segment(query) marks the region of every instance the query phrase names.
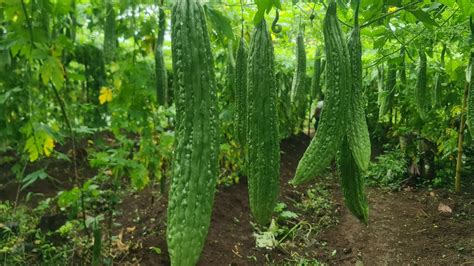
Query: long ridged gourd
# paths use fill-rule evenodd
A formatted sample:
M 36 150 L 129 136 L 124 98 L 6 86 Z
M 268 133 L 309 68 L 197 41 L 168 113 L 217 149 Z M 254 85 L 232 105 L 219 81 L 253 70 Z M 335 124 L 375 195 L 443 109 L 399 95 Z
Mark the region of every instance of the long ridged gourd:
M 381 94 L 379 98 L 379 117 L 381 117 L 385 115 L 389 112 L 391 108 L 393 108 L 395 96 L 395 91 L 397 72 L 397 65 L 390 63 L 388 66 L 387 80 L 386 81 L 385 88 L 380 92 Z
M 406 65 L 405 60 L 405 49 L 403 46 L 400 51 L 400 56 L 401 60 L 399 68 L 399 76 L 400 80 L 399 87 L 399 91 L 402 92 L 406 89 L 407 85 Z
M 357 165 L 363 171 L 367 170 L 370 160 L 371 150 L 371 146 L 368 128 L 365 113 L 365 105 L 362 88 L 362 47 L 360 37 L 360 29 L 356 18 L 356 22 L 349 39 L 348 43 L 352 72 L 352 92 L 350 102 L 350 109 L 348 113 L 348 124 L 347 133 L 349 145 Z
M 440 99 L 441 95 L 441 89 L 442 77 L 441 79 L 442 74 L 438 73 L 436 73 L 434 79 L 433 84 L 434 82 L 433 99 L 433 107 L 437 107 L 439 104 Z
M 365 174 L 370 161 L 371 146 L 367 124 L 365 116 L 365 104 L 362 92 L 362 47 L 360 39 L 360 28 L 358 22 L 359 1 L 355 13 L 355 24 L 348 42 L 348 46 L 351 60 L 352 76 L 352 91 L 350 103 L 350 108 L 348 113 L 347 136 L 342 143 L 336 156 L 338 168 L 346 206 L 355 216 L 365 223 L 367 223 L 368 217 L 368 203 L 364 192 L 365 182 Z
M 291 101 L 287 101 L 291 96 L 291 78 L 287 78 L 287 75 L 281 72 L 277 76 L 278 95 L 277 100 L 278 98 L 278 103 L 277 107 L 278 113 L 279 129 L 280 139 L 283 139 L 289 136 L 293 133 L 293 129 L 294 124 L 292 120 L 292 116 Z
M 473 131 L 474 133 L 474 53 L 471 53 L 471 56 L 469 66 L 468 75 L 470 72 L 470 76 L 465 77 L 467 78 L 469 83 L 469 87 L 467 103 L 467 119 L 466 121 L 468 126 L 472 133 Z
M 109 62 L 113 60 L 115 52 L 116 44 L 115 22 L 116 18 L 115 11 L 113 7 L 113 5 L 111 1 L 107 1 L 106 8 L 106 16 L 104 28 L 104 45 L 103 43 L 104 57 L 106 62 Z
M 279 178 L 280 156 L 277 113 L 277 89 L 275 80 L 274 63 L 274 51 L 272 41 L 264 19 L 255 28 L 252 36 L 249 50 L 247 86 L 248 92 L 248 133 L 247 137 L 248 149 L 248 161 L 247 166 L 250 209 L 257 223 L 264 225 L 269 223 L 275 206 L 279 191 Z
M 197 264 L 207 235 L 210 222 L 218 170 L 219 139 L 216 85 L 213 60 L 207 26 L 203 8 L 199 0 L 175 0 L 172 11 L 172 57 L 174 76 L 174 90 L 176 109 L 176 146 L 173 160 L 171 182 L 168 201 L 167 224 L 167 243 L 172 265 L 186 266 Z
M 435 76 L 434 83 L 433 104 L 434 107 L 438 107 L 440 105 L 442 94 L 442 85 L 445 74 L 444 72 L 445 66 L 445 58 L 446 48 L 447 50 L 446 44 L 443 44 L 443 46 L 440 57 L 440 65 L 441 69 L 439 73 L 438 71 Z
M 419 51 L 419 63 L 417 77 L 417 81 L 415 89 L 415 98 L 416 108 L 421 119 L 425 119 L 431 104 L 430 95 L 429 91 L 427 89 L 427 60 L 425 52 L 421 48 Z
M 368 220 L 368 204 L 364 188 L 365 171 L 359 168 L 354 157 L 353 157 L 348 140 L 345 138 L 337 155 L 337 166 L 341 181 L 346 207 L 360 220 L 366 224 Z
M 234 97 L 235 87 L 235 61 L 234 54 L 233 43 L 230 39 L 228 42 L 227 53 L 227 59 L 225 73 L 224 78 L 224 84 L 223 89 L 221 93 L 219 93 L 219 99 L 227 105 L 229 103 L 231 104 Z
M 236 54 L 235 71 L 235 130 L 238 142 L 243 149 L 246 144 L 247 124 L 247 61 L 248 53 L 246 45 L 243 37 L 241 37 Z
M 164 10 L 161 6 L 159 9 L 159 15 L 158 32 L 157 43 L 155 51 L 155 67 L 157 87 L 157 100 L 160 105 L 168 105 L 168 85 L 167 72 L 164 60 L 163 46 L 166 27 L 166 15 Z
M 324 108 L 322 110 L 320 123 L 316 134 L 303 156 L 298 165 L 295 176 L 291 183 L 297 185 L 309 180 L 315 177 L 319 174 L 330 164 L 336 153 L 342 141 L 345 131 L 347 122 L 346 115 L 349 104 L 349 97 L 351 90 L 351 66 L 348 48 L 336 14 L 337 8 L 335 1 L 331 1 L 328 7 L 323 23 L 323 29 L 325 45 L 325 52 L 327 60 L 326 67 L 326 87 Z
M 384 82 L 385 80 L 385 72 L 384 63 L 377 65 L 377 77 L 376 82 L 378 94 L 377 95 L 377 103 L 379 107 L 379 117 L 381 116 L 380 111 L 380 107 L 383 103 L 384 100 L 385 102 L 385 97 L 386 93 L 384 92 L 385 90 L 385 86 Z
M 311 82 L 311 94 L 313 99 L 318 100 L 321 93 L 321 74 L 322 70 L 321 65 L 321 50 L 319 46 L 316 48 L 315 55 L 313 71 L 313 74 Z
M 304 40 L 303 34 L 301 31 L 297 36 L 297 63 L 292 83 L 291 94 L 291 100 L 294 108 L 298 123 L 305 118 L 307 99 L 306 81 L 306 56 Z

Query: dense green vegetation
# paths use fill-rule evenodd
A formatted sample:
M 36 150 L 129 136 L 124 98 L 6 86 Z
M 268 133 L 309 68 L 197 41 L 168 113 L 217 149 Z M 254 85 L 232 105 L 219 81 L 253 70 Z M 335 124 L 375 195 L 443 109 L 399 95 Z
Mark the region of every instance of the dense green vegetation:
M 117 263 L 114 251 L 120 250 L 117 231 L 118 207 L 128 196 L 146 190 L 151 191 L 150 203 L 165 197 L 167 201 L 167 215 L 161 223 L 166 225 L 167 247 L 172 265 L 194 265 L 198 262 L 210 227 L 215 190 L 247 181 L 249 205 L 256 232 L 270 232 L 282 242 L 302 224 L 280 231 L 274 229 L 292 214 L 279 201 L 282 180 L 280 142 L 305 133 L 313 138 L 299 163 L 291 185 L 310 183 L 330 175 L 335 160 L 346 206 L 360 221 L 370 224 L 369 207 L 364 183 L 397 190 L 404 186 L 450 189 L 460 193 L 466 185 L 463 176 L 474 171 L 470 163 L 474 158 L 471 129 L 474 125 L 474 4 L 469 0 L 412 1 L 406 0 L 283 1 L 279 0 L 173 0 L 0 0 L 0 261 L 4 264 L 60 264 L 66 262 L 97 265 Z M 299 204 L 315 213 L 317 208 L 330 209 L 330 204 L 314 195 L 314 188 L 309 188 L 310 200 Z M 319 101 L 325 101 L 319 118 L 314 116 Z

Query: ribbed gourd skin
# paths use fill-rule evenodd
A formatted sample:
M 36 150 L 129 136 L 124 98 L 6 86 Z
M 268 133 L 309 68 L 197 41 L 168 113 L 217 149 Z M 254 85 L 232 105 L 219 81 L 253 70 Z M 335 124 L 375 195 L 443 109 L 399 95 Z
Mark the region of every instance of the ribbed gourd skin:
M 349 143 L 356 163 L 363 171 L 367 170 L 370 160 L 371 150 L 371 146 L 368 128 L 365 113 L 365 106 L 362 88 L 362 51 L 360 37 L 360 29 L 358 25 L 353 28 L 351 36 L 348 42 L 348 46 L 351 59 L 352 75 L 352 92 L 350 102 L 350 110 L 348 113 L 348 125 L 347 134 Z
M 116 46 L 115 22 L 116 18 L 115 11 L 111 2 L 109 1 L 106 5 L 106 17 L 104 29 L 104 43 L 103 47 L 104 53 L 104 57 L 106 62 L 109 62 L 113 60 Z
M 416 107 L 421 119 L 426 119 L 427 113 L 430 108 L 431 102 L 430 98 L 430 93 L 427 88 L 427 60 L 425 52 L 421 48 L 419 51 L 419 63 L 417 77 L 417 81 L 415 89 L 415 97 Z
M 401 91 L 406 87 L 407 83 L 406 65 L 405 60 L 405 48 L 402 48 L 400 51 L 400 56 L 402 60 L 400 64 L 400 71 L 399 75 L 400 79 L 400 91 Z
M 470 79 L 468 91 L 467 108 L 467 119 L 466 121 L 468 126 L 471 131 L 474 131 L 474 53 L 471 53 L 470 64 Z
M 320 47 L 316 47 L 315 57 L 313 71 L 313 75 L 311 81 L 311 94 L 313 99 L 318 100 L 321 93 L 321 75 L 322 71 L 321 64 L 321 51 Z
M 157 43 L 155 51 L 155 67 L 157 86 L 157 100 L 160 105 L 168 105 L 168 84 L 166 66 L 165 67 L 163 48 L 164 38 L 166 27 L 166 15 L 164 9 L 160 7 L 159 10 L 159 17 Z
M 351 60 L 352 76 L 352 90 L 350 102 L 350 108 L 348 112 L 347 135 L 342 144 L 336 157 L 346 206 L 356 217 L 365 223 L 368 221 L 368 205 L 364 190 L 365 184 L 365 174 L 370 161 L 371 147 L 370 139 L 365 114 L 365 104 L 362 91 L 362 51 L 360 37 L 360 29 L 358 23 L 356 23 L 349 38 L 348 45 Z
M 264 18 L 256 27 L 253 33 L 249 49 L 247 80 L 248 98 L 247 97 L 248 117 L 248 133 L 247 137 L 248 149 L 247 162 L 249 196 L 250 208 L 255 221 L 260 224 L 265 225 L 269 223 L 276 203 L 279 192 L 279 183 L 280 153 L 278 133 L 277 102 L 277 89 L 275 80 L 274 61 L 274 50 L 270 34 L 267 28 Z
M 291 99 L 295 112 L 298 122 L 305 119 L 306 107 L 307 101 L 306 78 L 306 56 L 304 40 L 303 34 L 300 32 L 297 36 L 297 62 L 295 71 L 292 83 L 291 94 Z
M 219 137 L 216 86 L 213 60 L 205 17 L 203 8 L 198 0 L 175 0 L 172 11 L 172 57 L 174 76 L 174 90 L 176 110 L 176 145 L 172 168 L 171 182 L 168 200 L 167 225 L 167 243 L 172 265 L 182 266 L 195 265 L 198 261 L 207 235 L 210 222 L 218 170 Z
M 445 57 L 446 49 L 447 49 L 446 45 L 443 45 L 440 58 L 441 71 L 436 73 L 434 80 L 434 84 L 433 103 L 433 107 L 439 107 L 441 103 L 442 97 L 442 84 L 444 79 L 445 73 L 444 74 L 445 66 Z
M 441 89 L 442 77 L 441 79 L 442 74 L 438 73 L 437 72 L 434 78 L 434 84 L 433 103 L 433 107 L 438 107 L 440 102 L 441 96 Z
M 387 114 L 394 104 L 395 95 L 395 91 L 397 72 L 397 66 L 394 64 L 389 64 L 388 67 L 388 71 L 386 84 L 384 90 L 380 93 L 382 93 L 379 98 L 379 117 L 381 117 Z
M 365 192 L 365 171 L 359 168 L 353 155 L 347 138 L 344 138 L 339 152 L 336 157 L 337 166 L 341 181 L 341 187 L 342 187 L 346 206 L 359 220 L 367 224 L 368 220 L 368 204 Z
M 304 154 L 298 165 L 295 176 L 291 183 L 295 185 L 305 182 L 315 177 L 319 174 L 330 164 L 342 142 L 346 127 L 345 123 L 347 110 L 349 105 L 352 80 L 350 58 L 346 40 L 339 24 L 336 12 L 337 7 L 335 2 L 331 1 L 328 7 L 327 11 L 323 24 L 323 30 L 325 45 L 325 52 L 327 60 L 326 67 L 326 94 L 324 106 L 316 135 L 312 140 L 308 148 Z
M 241 37 L 236 54 L 235 71 L 235 130 L 238 142 L 243 149 L 246 145 L 247 123 L 247 63 L 248 51 L 243 37 Z

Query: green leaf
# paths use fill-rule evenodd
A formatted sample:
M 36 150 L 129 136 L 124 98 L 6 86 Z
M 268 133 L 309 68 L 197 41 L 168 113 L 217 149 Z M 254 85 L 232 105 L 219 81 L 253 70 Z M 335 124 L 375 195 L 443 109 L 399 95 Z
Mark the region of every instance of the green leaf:
M 381 0 L 375 0 L 373 1 L 361 1 L 361 10 L 365 10 L 367 9 L 368 10 L 361 13 L 362 17 L 363 17 L 367 20 L 373 19 L 374 18 L 380 15 L 380 14 L 383 9 L 384 2 Z
M 42 150 L 40 146 L 37 142 L 35 137 L 34 136 L 30 136 L 26 141 L 24 150 L 29 153 L 29 158 L 30 162 L 32 162 L 36 161 L 39 157 L 40 154 L 42 154 Z
M 273 4 L 276 8 L 281 9 L 282 9 L 281 2 L 280 0 L 274 0 Z
M 80 192 L 79 188 L 75 187 L 69 191 L 66 191 L 60 192 L 58 199 L 58 205 L 60 208 L 64 208 L 72 205 L 77 203 L 76 202 L 80 199 Z
M 64 78 L 63 73 L 62 66 L 58 59 L 50 56 L 45 62 L 43 66 L 41 67 L 40 72 L 43 83 L 43 84 L 47 85 L 48 84 L 50 80 L 58 89 L 63 87 L 64 82 Z
M 472 15 L 474 15 L 474 5 L 472 2 L 472 0 L 457 0 L 457 2 L 463 15 L 466 17 L 468 17 Z
M 283 220 L 294 219 L 298 217 L 299 216 L 295 213 L 291 211 L 283 211 L 280 215 L 280 216 Z
M 20 190 L 23 190 L 28 187 L 34 183 L 39 180 L 43 180 L 49 178 L 49 175 L 43 170 L 45 169 L 41 169 L 39 170 L 38 170 L 29 174 L 23 178 L 21 182 L 23 183 L 23 184 Z
M 439 27 L 439 24 L 427 13 L 419 9 L 415 9 L 417 10 L 409 10 L 417 19 L 426 24 L 427 24 Z
M 144 188 L 149 182 L 149 179 L 148 172 L 144 165 L 140 164 L 138 164 L 132 171 L 130 175 L 131 175 L 131 181 L 132 185 L 135 189 L 140 190 Z
M 256 13 L 253 19 L 253 22 L 256 27 L 260 22 L 261 22 L 264 17 L 265 11 L 264 9 L 259 9 Z
M 153 251 L 155 253 L 159 255 L 163 254 L 162 253 L 162 250 L 158 247 L 150 247 L 149 249 Z
M 0 49 L 0 69 L 11 64 L 11 59 L 10 54 L 8 50 L 4 50 Z
M 256 235 L 256 246 L 259 248 L 273 249 L 279 243 L 276 241 L 275 234 L 274 236 L 273 232 L 267 232 L 269 231 Z
M 383 47 L 385 43 L 387 40 L 385 36 L 384 36 L 377 38 L 374 42 L 374 49 L 377 49 Z
M 387 1 L 386 5 L 389 6 L 401 6 L 402 4 L 402 0 L 387 0 Z
M 0 94 L 0 104 L 4 104 L 11 96 L 11 94 L 22 91 L 24 89 L 18 88 L 20 87 L 17 87 L 10 89 L 3 94 Z
M 205 4 L 204 7 L 205 12 L 208 19 L 211 24 L 216 31 L 220 38 L 221 40 L 224 36 L 232 40 L 235 39 L 230 19 L 219 11 L 213 8 L 212 6 Z
M 449 8 L 453 8 L 454 7 L 454 3 L 457 1 L 454 0 L 439 0 L 440 3 L 449 7 Z
M 264 14 L 267 13 L 268 14 L 274 6 L 275 7 L 281 10 L 281 1 L 279 0 L 255 0 L 255 2 L 257 6 L 257 11 L 253 19 L 253 21 L 254 25 L 258 25 L 262 20 L 264 18 Z

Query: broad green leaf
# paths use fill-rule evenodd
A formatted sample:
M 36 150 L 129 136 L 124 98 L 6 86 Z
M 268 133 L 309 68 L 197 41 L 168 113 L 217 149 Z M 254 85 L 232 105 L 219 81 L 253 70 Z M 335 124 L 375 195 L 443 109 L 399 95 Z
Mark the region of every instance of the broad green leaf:
M 454 0 L 438 0 L 441 4 L 445 5 L 451 8 L 455 6 L 454 5 L 456 1 Z
M 216 31 L 220 38 L 221 40 L 224 36 L 232 40 L 235 39 L 230 19 L 219 11 L 213 8 L 212 6 L 208 5 L 204 5 L 204 9 L 207 17 L 213 27 Z
M 417 10 L 409 10 L 417 19 L 426 24 L 427 24 L 439 27 L 439 24 L 427 13 L 419 9 L 415 9 Z
M 24 89 L 18 88 L 20 87 L 16 87 L 11 89 L 10 89 L 5 92 L 4 94 L 0 94 L 0 104 L 4 104 L 11 96 L 13 94 L 17 92 L 19 92 L 23 90 Z
M 140 190 L 144 188 L 149 182 L 149 177 L 148 172 L 144 165 L 142 164 L 138 164 L 136 168 L 132 170 L 131 175 L 130 173 L 132 186 L 136 189 Z
M 38 159 L 41 152 L 41 149 L 34 136 L 30 136 L 26 141 L 24 150 L 28 153 L 30 162 L 33 162 L 37 160 Z
M 259 9 L 256 13 L 253 19 L 253 21 L 254 25 L 258 25 L 262 20 L 264 18 L 265 10 L 263 9 Z
M 43 84 L 47 85 L 50 81 L 59 89 L 63 87 L 64 82 L 64 78 L 62 66 L 58 59 L 50 56 L 44 63 L 40 70 L 40 74 L 43 82 Z
M 388 39 L 384 36 L 382 36 L 378 38 L 374 41 L 374 49 L 377 49 L 383 47 L 385 43 L 387 40 Z
M 50 177 L 49 176 L 44 170 L 45 169 L 42 169 L 38 170 L 29 174 L 22 179 L 22 185 L 20 190 L 23 190 L 28 187 L 34 183 L 39 180 L 44 180 Z
M 77 202 L 80 198 L 81 193 L 79 188 L 75 187 L 74 188 L 68 191 L 64 191 L 59 193 L 58 202 L 58 206 L 61 208 L 65 208 L 77 203 Z
M 457 2 L 460 8 L 460 10 L 465 17 L 470 17 L 468 16 L 474 15 L 474 3 L 471 1 L 473 0 L 457 0 Z

